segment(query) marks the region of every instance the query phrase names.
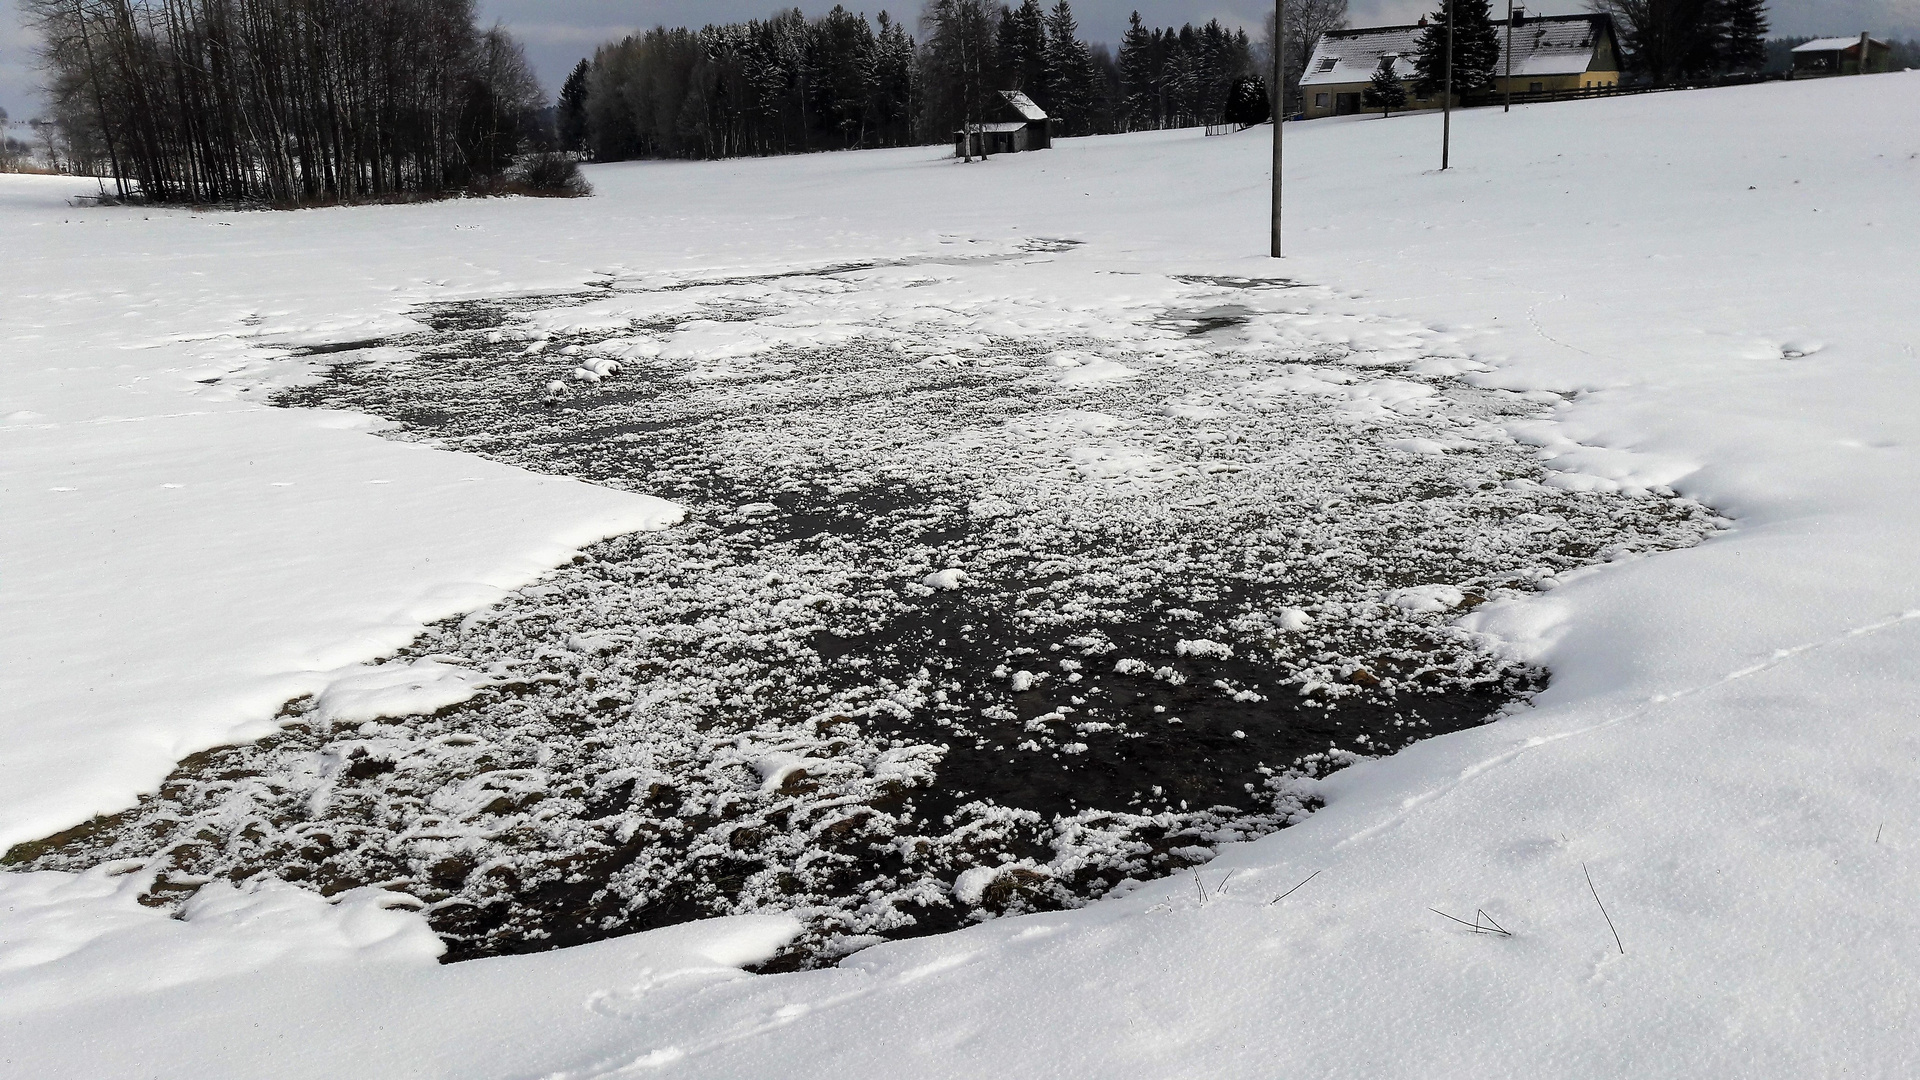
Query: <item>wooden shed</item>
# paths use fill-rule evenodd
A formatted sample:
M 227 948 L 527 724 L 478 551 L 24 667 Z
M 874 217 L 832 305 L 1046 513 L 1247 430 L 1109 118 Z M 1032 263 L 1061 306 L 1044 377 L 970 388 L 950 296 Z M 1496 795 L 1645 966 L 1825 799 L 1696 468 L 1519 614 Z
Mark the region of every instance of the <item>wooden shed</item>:
M 955 155 L 963 157 L 1046 149 L 1051 147 L 1051 118 L 1029 97 L 1021 91 L 1001 91 L 997 93 L 998 105 L 983 122 L 972 124 L 955 134 Z
M 1875 39 L 1863 32 L 1858 38 L 1824 38 L 1807 42 L 1792 49 L 1792 76 L 1796 78 L 1878 73 L 1890 70 L 1891 46 L 1886 42 Z

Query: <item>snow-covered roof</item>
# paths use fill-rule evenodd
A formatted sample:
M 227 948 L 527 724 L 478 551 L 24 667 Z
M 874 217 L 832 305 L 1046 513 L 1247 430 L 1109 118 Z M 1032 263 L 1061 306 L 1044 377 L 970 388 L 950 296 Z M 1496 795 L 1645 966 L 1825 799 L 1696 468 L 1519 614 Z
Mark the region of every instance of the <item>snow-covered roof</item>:
M 1833 37 L 1812 40 L 1794 48 L 1791 52 L 1798 53 L 1830 52 L 1843 51 L 1858 45 L 1860 38 Z M 1874 44 L 1885 45 L 1880 39 L 1871 39 Z
M 966 129 L 975 132 L 998 133 L 1010 133 L 1024 130 L 1027 126 L 1027 122 L 1004 122 L 1000 123 L 975 124 Z
M 1049 119 L 1049 115 L 1022 91 L 1000 91 L 1008 104 L 1020 114 L 1026 121 L 1043 121 Z
M 1531 17 L 1513 30 L 1513 76 L 1577 75 L 1590 69 L 1601 36 L 1610 24 L 1601 14 Z M 1413 25 L 1330 32 L 1320 38 L 1301 85 L 1349 84 L 1368 81 L 1385 56 L 1402 57 L 1394 69 L 1403 77 L 1410 77 L 1421 26 Z M 1506 75 L 1506 34 L 1503 26 L 1499 35 L 1502 51 L 1494 69 L 1497 76 Z
M 1395 66 L 1402 75 L 1410 73 L 1421 27 L 1412 25 L 1331 32 L 1321 37 L 1300 81 L 1303 86 L 1365 82 L 1369 80 L 1385 56 L 1406 57 L 1404 63 Z

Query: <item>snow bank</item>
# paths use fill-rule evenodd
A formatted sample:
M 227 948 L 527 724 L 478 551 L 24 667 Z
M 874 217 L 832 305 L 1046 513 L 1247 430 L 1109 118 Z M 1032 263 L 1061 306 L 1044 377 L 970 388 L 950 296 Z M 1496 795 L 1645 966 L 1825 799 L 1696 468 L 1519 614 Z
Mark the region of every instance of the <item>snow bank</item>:
M 412 300 L 444 292 L 418 281 L 423 237 L 384 213 L 208 214 L 68 208 L 60 199 L 77 181 L 0 176 L 0 227 L 10 239 L 0 267 L 0 417 L 0 657 L 0 850 L 127 806 L 189 752 L 265 733 L 283 701 L 326 689 L 335 670 L 403 646 L 423 624 L 482 606 L 605 535 L 667 526 L 680 512 L 669 503 L 373 437 L 369 418 L 271 409 L 251 400 L 307 365 L 272 342 L 364 340 L 407 325 L 393 285 L 411 282 Z

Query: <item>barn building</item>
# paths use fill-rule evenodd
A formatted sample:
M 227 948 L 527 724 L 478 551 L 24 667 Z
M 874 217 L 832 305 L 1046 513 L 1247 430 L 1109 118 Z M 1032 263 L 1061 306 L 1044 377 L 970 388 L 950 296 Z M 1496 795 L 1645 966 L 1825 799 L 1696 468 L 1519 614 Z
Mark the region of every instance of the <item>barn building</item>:
M 999 91 L 999 104 L 983 122 L 970 125 L 955 134 L 955 155 L 963 157 L 1046 149 L 1051 147 L 1051 118 L 1029 97 L 1021 91 Z
M 1607 14 L 1592 14 L 1524 17 L 1511 31 L 1513 93 L 1565 93 L 1616 87 L 1620 78 L 1620 51 L 1612 20 Z M 1440 95 L 1420 98 L 1413 91 L 1414 63 L 1423 24 L 1327 32 L 1319 39 L 1300 84 L 1306 118 L 1365 112 L 1363 97 L 1377 69 L 1387 66 L 1406 85 L 1411 108 L 1438 108 Z M 1495 67 L 1494 93 L 1505 93 L 1508 87 L 1507 31 L 1500 25 L 1501 53 Z
M 1792 74 L 1793 78 L 1881 73 L 1889 70 L 1892 50 L 1889 43 L 1872 38 L 1869 34 L 1863 33 L 1857 38 L 1827 38 L 1810 41 L 1792 49 Z

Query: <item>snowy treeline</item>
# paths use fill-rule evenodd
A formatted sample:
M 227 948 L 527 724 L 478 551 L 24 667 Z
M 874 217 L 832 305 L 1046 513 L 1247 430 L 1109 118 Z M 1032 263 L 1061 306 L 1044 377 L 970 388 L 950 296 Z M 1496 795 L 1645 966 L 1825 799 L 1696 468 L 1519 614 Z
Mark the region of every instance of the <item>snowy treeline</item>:
M 905 28 L 882 11 L 877 25 L 837 7 L 826 16 L 809 21 L 797 8 L 763 20 L 706 27 L 700 30 L 658 28 L 599 48 L 591 62 L 583 61 L 562 89 L 558 120 L 563 142 L 606 161 L 634 157 L 720 157 L 849 147 L 901 145 L 911 140 L 915 47 Z
M 1004 6 L 984 0 L 931 0 L 918 20 L 918 36 L 884 10 L 874 21 L 839 7 L 814 20 L 794 9 L 760 20 L 690 29 L 660 28 L 606 45 L 577 67 L 560 95 L 558 121 L 562 144 L 605 160 L 635 157 L 724 157 L 944 142 L 959 128 L 989 114 L 998 90 L 1021 89 L 1055 118 L 1057 134 L 1072 135 L 1198 124 L 1221 118 L 1234 84 L 1256 75 L 1252 46 L 1245 33 L 1218 24 L 1149 31 L 1136 15 L 1117 59 L 1105 46 L 1084 42 L 1068 0 L 1044 8 L 1039 0 Z
M 1135 11 L 1121 46 L 1119 64 L 1125 96 L 1127 127 L 1132 130 L 1189 126 L 1218 121 L 1224 114 L 1234 84 L 1258 77 L 1258 69 L 1250 40 L 1244 31 L 1226 31 L 1216 19 L 1200 27 L 1148 31 Z
M 445 191 L 497 174 L 536 127 L 544 97 L 518 44 L 499 29 L 481 30 L 472 0 L 21 0 L 26 17 L 41 30 L 54 111 L 80 168 L 134 181 L 149 199 L 196 201 L 251 200 L 298 203 Z

